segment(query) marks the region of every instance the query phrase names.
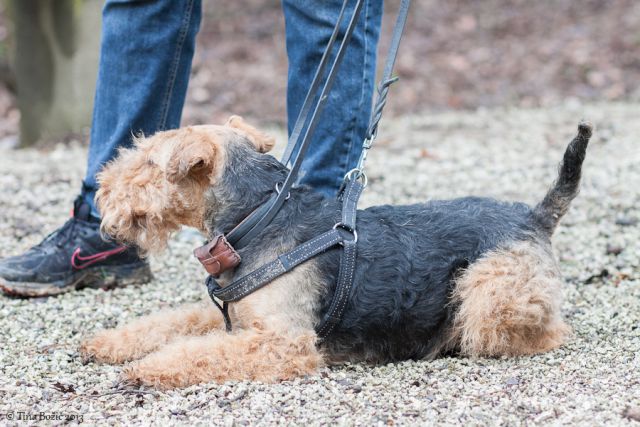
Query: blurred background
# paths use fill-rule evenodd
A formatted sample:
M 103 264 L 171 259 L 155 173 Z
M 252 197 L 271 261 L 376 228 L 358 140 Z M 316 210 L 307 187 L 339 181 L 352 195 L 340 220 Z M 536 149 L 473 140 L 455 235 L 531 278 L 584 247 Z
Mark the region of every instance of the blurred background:
M 640 94 L 640 2 L 636 0 L 456 0 L 452 1 L 414 0 L 396 69 L 403 82 L 393 88 L 386 119 L 403 114 L 502 106 L 532 107 L 577 101 L 638 101 Z M 101 0 L 1 0 L 0 5 L 0 146 L 41 145 L 73 139 L 87 140 L 98 54 Z M 279 0 L 205 1 L 205 14 L 200 33 L 183 122 L 188 124 L 224 121 L 230 114 L 241 114 L 257 124 L 283 126 L 285 122 L 286 59 L 284 41 L 284 23 Z M 384 54 L 398 1 L 387 0 L 381 50 Z

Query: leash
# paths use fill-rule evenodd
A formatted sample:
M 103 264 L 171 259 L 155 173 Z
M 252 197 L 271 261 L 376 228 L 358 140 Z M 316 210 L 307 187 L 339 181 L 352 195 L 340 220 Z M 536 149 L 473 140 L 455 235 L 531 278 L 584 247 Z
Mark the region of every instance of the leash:
M 399 80 L 399 77 L 393 75 L 393 71 L 404 28 L 406 23 L 410 6 L 410 0 L 402 0 L 399 9 L 394 28 L 391 43 L 387 55 L 383 75 L 378 87 L 376 101 L 372 110 L 370 121 L 365 138 L 362 151 L 359 160 L 355 169 L 359 171 L 359 176 L 363 175 L 366 181 L 366 175 L 364 175 L 364 165 L 369 151 L 377 136 L 379 123 L 381 119 L 383 110 L 386 105 L 389 88 L 392 84 Z
M 208 244 L 196 249 L 194 253 L 209 274 L 205 282 L 210 298 L 221 311 L 227 331 L 231 331 L 232 327 L 228 311 L 228 303 L 237 301 L 254 292 L 304 262 L 338 245 L 343 247 L 336 287 L 329 309 L 315 329 L 320 341 L 324 340 L 340 322 L 350 296 L 354 278 L 358 236 L 356 229 L 356 217 L 358 200 L 368 180 L 363 168 L 367 154 L 377 136 L 378 127 L 387 98 L 389 87 L 399 79 L 392 76 L 393 69 L 410 5 L 410 0 L 402 0 L 395 25 L 382 79 L 377 90 L 377 95 L 364 141 L 362 153 L 356 167 L 346 174 L 338 198 L 342 201 L 341 220 L 328 231 L 315 237 L 224 287 L 220 286 L 216 279 L 223 271 L 236 267 L 241 259 L 235 250 L 243 247 L 266 227 L 289 197 L 289 191 L 297 177 L 303 159 L 343 57 L 362 7 L 362 0 L 358 0 L 313 111 L 311 105 L 320 86 L 320 81 L 341 26 L 344 13 L 349 0 L 345 0 L 338 19 L 297 119 L 282 160 L 283 165 L 291 164 L 290 172 L 282 185 L 277 185 L 273 195 L 226 235 L 215 236 Z M 291 158 L 297 147 L 297 153 L 291 162 Z
M 322 74 L 328 63 L 343 20 L 345 9 L 350 0 L 344 0 L 337 22 L 316 72 L 309 91 L 306 96 L 304 104 L 298 116 L 288 143 L 285 155 L 281 163 L 286 164 L 290 162 L 293 150 L 299 146 L 298 151 L 291 165 L 290 171 L 281 187 L 276 189 L 275 194 L 226 235 L 228 242 L 237 249 L 243 248 L 270 223 L 288 197 L 290 189 L 296 181 L 301 165 L 319 118 L 328 98 L 328 94 L 333 84 L 347 47 L 356 25 L 364 0 L 358 0 L 355 7 L 324 84 L 318 96 Z M 318 98 L 315 108 L 311 112 L 312 102 L 316 97 Z M 306 131 L 302 134 L 304 126 L 307 121 Z

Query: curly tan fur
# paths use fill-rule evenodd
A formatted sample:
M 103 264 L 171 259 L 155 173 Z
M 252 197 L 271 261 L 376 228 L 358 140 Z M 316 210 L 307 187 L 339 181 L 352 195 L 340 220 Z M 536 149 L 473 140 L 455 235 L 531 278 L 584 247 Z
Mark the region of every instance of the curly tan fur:
M 265 134 L 245 122 L 240 116 L 235 115 L 230 117 L 225 125 L 239 131 L 251 141 L 259 152 L 264 153 L 268 152 L 275 146 L 275 138 Z
M 135 139 L 133 148 L 120 150 L 117 159 L 108 164 L 97 176 L 99 187 L 96 196 L 97 205 L 102 215 L 101 229 L 103 233 L 120 241 L 138 245 L 143 253 L 157 253 L 165 248 L 171 235 L 183 225 L 191 226 L 207 233 L 204 219 L 206 208 L 202 195 L 208 187 L 218 180 L 223 171 L 226 157 L 226 144 L 240 135 L 259 145 L 260 149 L 267 150 L 273 146 L 273 140 L 263 135 L 235 115 L 231 124 L 223 126 L 207 125 L 190 127 L 158 133 L 148 138 L 140 137 Z
M 273 281 L 270 286 L 261 289 L 229 307 L 235 333 L 228 334 L 223 331 L 224 325 L 221 315 L 211 303 L 192 305 L 143 317 L 127 325 L 111 330 L 102 331 L 82 344 L 81 353 L 85 359 L 111 364 L 139 360 L 125 367 L 123 374 L 126 380 L 162 388 L 183 387 L 202 382 L 251 379 L 269 382 L 310 374 L 323 364 L 322 357 L 315 347 L 317 337 L 313 329 L 314 293 L 319 292 L 313 280 L 314 262 L 301 266 Z
M 459 305 L 450 341 L 458 344 L 462 353 L 473 356 L 526 355 L 548 351 L 561 345 L 570 333 L 570 328 L 562 319 L 560 311 L 562 283 L 558 269 L 551 255 L 542 247 L 534 243 L 519 243 L 510 248 L 489 253 L 472 265 L 456 282 L 452 303 Z
M 165 310 L 158 313 L 140 318 L 130 323 L 115 329 L 101 331 L 96 335 L 82 344 L 81 352 L 86 359 L 91 359 L 104 363 L 117 364 L 138 359 L 158 349 L 176 338 L 187 336 L 202 335 L 222 326 L 222 315 L 209 304 L 198 303 L 171 310 Z
M 187 386 L 198 383 L 211 381 L 222 382 L 229 380 L 256 380 L 266 382 L 289 379 L 313 373 L 323 362 L 315 346 L 316 338 L 314 331 L 298 332 L 285 332 L 281 328 L 266 329 L 256 322 L 250 329 L 240 330 L 232 334 L 216 331 L 201 337 L 183 338 L 168 345 L 125 368 L 124 375 L 128 381 L 152 386 L 162 389 Z
M 221 316 L 211 304 L 186 307 L 145 317 L 120 328 L 101 332 L 83 344 L 81 350 L 83 357 L 106 363 L 135 362 L 127 366 L 124 374 L 127 379 L 164 388 L 189 385 L 205 381 L 223 381 L 231 379 L 258 379 L 266 382 L 311 373 L 322 363 L 315 346 L 316 338 L 313 328 L 319 290 L 314 280 L 316 272 L 312 261 L 275 280 L 271 285 L 230 306 L 230 312 L 234 325 L 234 333 L 229 335 L 221 331 L 223 324 Z M 122 150 L 117 160 L 109 164 L 99 176 L 100 188 L 97 195 L 98 206 L 103 213 L 102 228 L 104 232 L 122 241 L 135 243 L 144 251 L 156 252 L 164 248 L 171 233 L 183 225 L 192 225 L 207 233 L 203 219 L 205 210 L 203 193 L 220 178 L 225 165 L 227 144 L 242 137 L 262 153 L 272 148 L 274 141 L 234 115 L 225 126 L 199 126 L 159 133 L 149 138 L 137 138 L 134 149 Z M 273 248 L 269 253 L 262 253 L 265 262 L 286 248 Z
M 101 231 L 104 233 L 123 242 L 136 243 L 143 252 L 157 252 L 164 249 L 171 234 L 179 229 L 182 223 L 204 230 L 203 219 L 205 207 L 202 198 L 197 196 L 206 188 L 207 184 L 200 173 L 195 173 L 192 179 L 187 179 L 189 166 L 195 167 L 199 160 L 185 157 L 185 153 L 191 156 L 193 150 L 188 147 L 192 145 L 198 145 L 201 151 L 224 152 L 214 135 L 201 130 L 163 132 L 147 139 L 137 139 L 134 148 L 121 150 L 117 162 L 110 163 L 97 177 L 100 187 L 96 196 L 97 205 L 102 215 Z M 213 171 L 213 160 L 209 160 L 205 167 Z M 130 191 L 131 187 L 135 188 L 139 191 Z M 172 181 L 173 185 L 166 185 Z

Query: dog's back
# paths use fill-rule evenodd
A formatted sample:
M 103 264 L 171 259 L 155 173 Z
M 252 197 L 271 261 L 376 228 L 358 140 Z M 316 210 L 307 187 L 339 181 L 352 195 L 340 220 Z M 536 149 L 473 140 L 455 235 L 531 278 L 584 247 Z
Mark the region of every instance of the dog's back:
M 360 211 L 357 224 L 359 239 L 355 287 L 342 322 L 326 343 L 327 349 L 335 360 L 360 359 L 376 362 L 420 358 L 453 349 L 474 355 L 521 354 L 533 353 L 557 346 L 568 332 L 568 328 L 559 317 L 560 277 L 550 247 L 550 236 L 578 191 L 582 164 L 591 130 L 590 124 L 580 124 L 578 135 L 567 148 L 556 182 L 541 203 L 534 208 L 522 203 L 508 203 L 486 198 L 471 197 L 406 206 L 379 206 Z M 326 277 L 337 271 L 338 255 L 333 253 L 323 261 Z M 322 310 L 327 309 L 335 284 L 335 280 L 329 280 Z

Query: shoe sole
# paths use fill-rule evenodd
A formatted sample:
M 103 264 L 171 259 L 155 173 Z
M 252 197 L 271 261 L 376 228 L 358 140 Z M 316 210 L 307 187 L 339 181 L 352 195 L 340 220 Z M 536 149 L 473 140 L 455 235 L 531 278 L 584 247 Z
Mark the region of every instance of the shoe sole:
M 148 283 L 153 277 L 148 265 L 134 264 L 136 265 L 127 265 L 103 267 L 96 267 L 76 272 L 68 282 L 63 281 L 59 281 L 48 283 L 26 282 L 18 282 L 6 281 L 0 277 L 0 289 L 8 296 L 28 298 L 35 297 L 42 297 L 58 295 L 72 291 L 86 288 L 101 289 L 112 289 L 131 285 Z

